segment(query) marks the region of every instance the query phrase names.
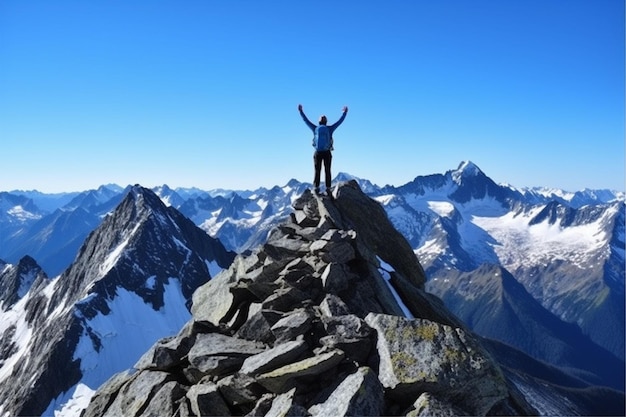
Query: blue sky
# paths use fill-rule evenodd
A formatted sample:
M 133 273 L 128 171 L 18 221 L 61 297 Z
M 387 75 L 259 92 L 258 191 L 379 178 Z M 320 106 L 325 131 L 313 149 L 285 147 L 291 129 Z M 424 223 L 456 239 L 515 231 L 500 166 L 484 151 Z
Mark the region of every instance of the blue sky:
M 340 117 L 343 105 L 350 106 L 346 122 L 335 132 L 334 174 L 343 171 L 382 184 L 402 185 L 417 176 L 444 172 L 470 159 L 495 181 L 520 187 L 545 186 L 574 191 L 585 188 L 624 189 L 624 2 L 620 0 L 394 1 L 208 1 L 66 1 L 0 0 L 0 190 L 33 189 L 50 192 L 84 190 L 108 183 L 244 189 L 286 184 L 289 179 L 312 181 L 311 134 L 297 114 L 299 102 L 313 121 L 325 113 L 331 123 Z

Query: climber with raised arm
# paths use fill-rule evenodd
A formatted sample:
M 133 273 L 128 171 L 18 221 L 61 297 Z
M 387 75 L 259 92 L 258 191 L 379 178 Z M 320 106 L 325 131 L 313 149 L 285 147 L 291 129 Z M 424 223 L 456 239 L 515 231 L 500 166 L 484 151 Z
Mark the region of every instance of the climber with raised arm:
M 310 121 L 304 113 L 302 105 L 298 104 L 298 110 L 303 120 L 312 131 L 314 135 L 313 140 L 313 146 L 315 150 L 313 158 L 314 160 L 314 190 L 316 194 L 320 194 L 320 180 L 322 163 L 324 164 L 326 193 L 329 195 L 331 194 L 331 180 L 332 182 L 331 168 L 333 144 L 333 132 L 344 120 L 348 111 L 348 107 L 344 106 L 342 110 L 342 115 L 338 121 L 331 125 L 327 125 L 327 117 L 323 114 L 319 119 L 319 125 L 316 125 Z

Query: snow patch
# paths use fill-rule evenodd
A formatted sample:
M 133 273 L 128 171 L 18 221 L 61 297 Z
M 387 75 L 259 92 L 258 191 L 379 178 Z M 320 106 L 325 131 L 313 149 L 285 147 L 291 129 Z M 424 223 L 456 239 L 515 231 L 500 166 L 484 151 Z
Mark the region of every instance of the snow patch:
M 436 214 L 441 217 L 451 217 L 454 212 L 455 208 L 453 204 L 449 202 L 445 201 L 427 201 L 428 209 L 432 211 Z
M 511 212 L 499 217 L 488 217 L 474 216 L 471 222 L 488 233 L 498 244 L 491 244 L 502 265 L 511 270 L 515 270 L 519 267 L 528 267 L 532 265 L 542 265 L 559 260 L 567 260 L 582 269 L 591 268 L 608 257 L 608 237 L 602 226 L 605 216 L 611 215 L 608 211 L 604 216 L 591 223 L 563 228 L 557 224 L 550 224 L 547 220 L 539 224 L 529 225 L 531 219 L 546 206 L 539 206 L 522 215 Z
M 30 220 L 38 220 L 43 216 L 34 214 L 24 209 L 20 204 L 11 208 L 7 212 L 7 214 L 15 218 L 21 222 L 24 222 Z
M 125 248 L 128 244 L 131 238 L 137 231 L 141 225 L 141 222 L 137 222 L 137 223 L 133 229 L 126 238 L 117 247 L 113 248 L 109 254 L 100 267 L 100 272 L 102 276 L 106 275 L 110 270 L 118 261 Z
M 387 263 L 383 261 L 379 256 L 377 258 L 380 264 L 379 272 L 380 272 L 384 279 L 384 281 L 392 293 L 403 313 L 406 318 L 413 319 L 414 317 L 393 286 L 390 282 L 391 277 L 390 273 L 395 271 L 393 267 Z
M 26 320 L 26 314 L 25 307 L 29 297 L 24 297 L 12 306 L 8 311 L 0 312 L 0 335 L 8 335 L 7 330 L 13 328 L 12 336 L 10 344 L 5 340 L 1 341 L 7 345 L 14 344 L 14 353 L 0 362 L 0 383 L 10 378 L 14 368 L 18 361 L 25 355 L 28 350 L 28 346 L 32 337 L 33 330 L 28 324 Z
M 41 415 L 44 416 L 64 417 L 69 416 L 80 416 L 82 410 L 86 409 L 90 402 L 96 391 L 84 384 L 79 383 L 67 392 L 60 395 L 51 402 L 47 410 Z
M 123 242 L 111 251 L 103 263 L 100 267 L 100 272 L 102 276 L 106 275 L 110 270 L 118 261 L 120 256 L 129 242 L 129 239 L 125 239 Z
M 153 276 L 148 277 L 145 284 L 145 288 L 153 290 L 156 288 L 156 275 L 151 275 Z
M 179 280 L 170 278 L 164 287 L 164 306 L 159 310 L 155 310 L 138 295 L 123 288 L 118 288 L 116 297 L 108 302 L 111 312 L 107 315 L 100 313 L 90 320 L 83 320 L 84 330 L 74 352 L 74 360 L 80 360 L 80 366 L 83 377 L 78 385 L 52 402 L 47 411 L 53 411 L 55 416 L 60 417 L 78 416 L 100 386 L 116 373 L 132 368 L 139 358 L 156 342 L 161 338 L 177 334 L 184 325 L 192 318 L 186 307 Z M 98 338 L 99 346 L 95 345 L 92 337 Z
M 382 205 L 387 206 L 396 196 L 393 194 L 389 194 L 387 195 L 383 195 L 375 197 L 375 200 L 382 204 Z

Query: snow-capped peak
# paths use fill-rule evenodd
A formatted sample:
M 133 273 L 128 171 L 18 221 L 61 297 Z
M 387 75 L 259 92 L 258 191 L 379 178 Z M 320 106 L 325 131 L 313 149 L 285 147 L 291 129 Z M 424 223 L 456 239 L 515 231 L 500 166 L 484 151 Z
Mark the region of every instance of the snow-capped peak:
M 475 176 L 484 175 L 484 174 L 477 165 L 470 161 L 462 161 L 457 170 L 452 172 L 452 177 L 455 183 L 460 183 L 462 178 L 475 177 Z

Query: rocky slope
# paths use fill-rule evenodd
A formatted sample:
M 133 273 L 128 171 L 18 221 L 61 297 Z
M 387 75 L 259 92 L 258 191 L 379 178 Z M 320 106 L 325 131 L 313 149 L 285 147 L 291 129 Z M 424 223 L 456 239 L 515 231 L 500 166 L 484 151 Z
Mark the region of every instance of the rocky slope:
M 538 405 L 547 414 L 575 413 L 594 414 L 591 408 L 570 400 L 549 385 L 510 367 L 501 367 L 474 334 L 444 307 L 441 301 L 424 291 L 425 275 L 409 245 L 388 220 L 383 208 L 361 192 L 355 182 L 340 184 L 332 198 L 315 196 L 307 191 L 296 202 L 290 219 L 273 229 L 266 243 L 247 255 L 237 257 L 231 267 L 194 292 L 192 318 L 176 336 L 160 340 L 129 370 L 113 377 L 99 389 L 82 416 L 217 415 L 278 416 L 403 415 L 515 415 L 538 414 Z M 539 396 L 568 400 L 563 409 Z M 590 398 L 597 394 L 585 391 L 584 384 L 576 386 Z

